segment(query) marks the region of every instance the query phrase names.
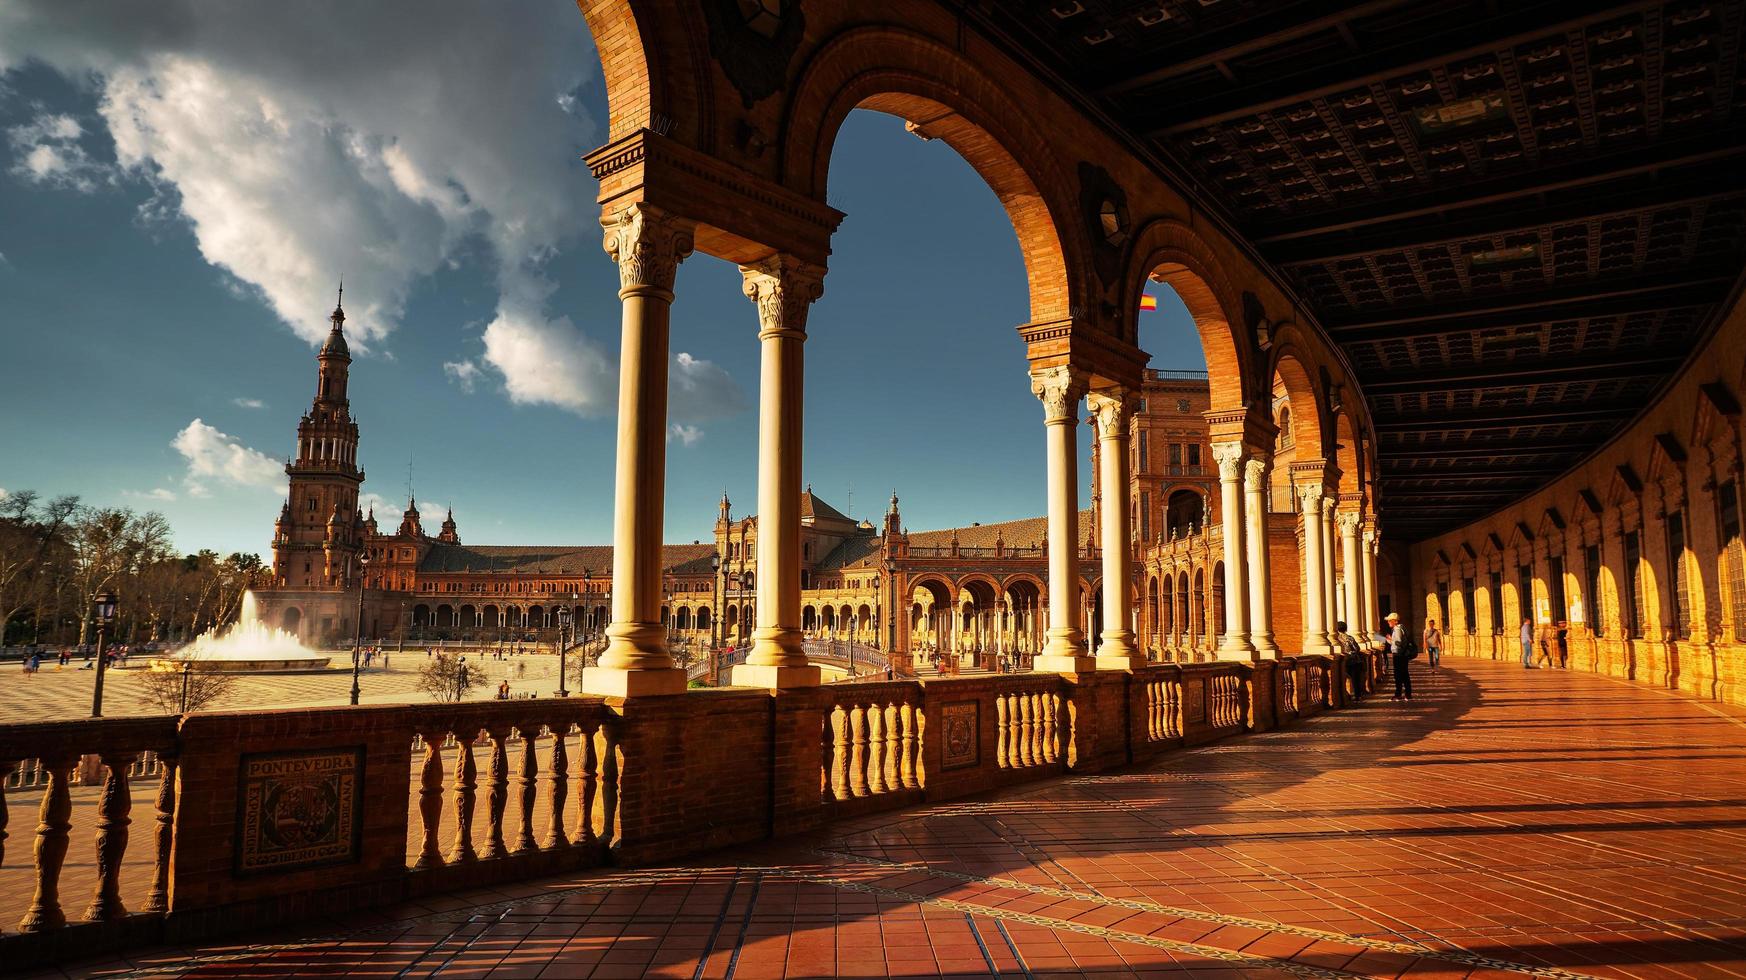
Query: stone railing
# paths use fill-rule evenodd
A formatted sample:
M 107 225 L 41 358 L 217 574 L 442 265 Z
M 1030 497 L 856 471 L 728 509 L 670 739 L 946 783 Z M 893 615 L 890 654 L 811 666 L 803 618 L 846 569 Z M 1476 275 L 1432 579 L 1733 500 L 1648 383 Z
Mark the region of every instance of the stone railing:
M 130 777 L 143 774 L 142 759 L 157 771 L 155 825 L 140 845 L 151 849 L 150 886 L 138 914 L 149 916 L 167 911 L 172 842 L 171 821 L 176 805 L 176 765 L 177 719 L 170 717 L 93 720 L 0 726 L 0 835 L 0 864 L 4 864 L 8 811 L 5 788 L 42 788 L 31 861 L 32 897 L 16 929 L 25 935 L 63 931 L 70 921 L 129 935 L 125 922 L 133 917 L 121 899 L 121 875 L 130 845 L 133 801 Z M 72 840 L 73 784 L 98 784 L 94 835 L 95 881 L 88 905 L 71 915 L 63 906 L 62 873 Z
M 635 866 L 811 829 L 836 818 L 961 797 L 1069 773 L 1090 773 L 1140 762 L 1180 747 L 1278 727 L 1315 711 L 1345 705 L 1343 658 L 1289 657 L 1255 663 L 1166 664 L 1082 674 L 997 674 L 837 685 L 777 692 L 732 687 L 629 700 L 585 698 L 283 710 L 0 726 L 0 776 L 30 773 L 9 787 L 41 796 L 29 888 L 16 888 L 18 932 L 0 935 L 0 964 L 21 969 L 130 944 L 188 942 L 218 934 L 400 902 L 428 894 L 559 874 L 601 863 Z M 75 825 L 94 827 L 93 856 L 76 870 L 92 898 L 81 916 L 63 910 L 63 869 Z M 154 782 L 153 832 L 132 839 L 151 859 L 129 858 L 130 777 Z M 1381 656 L 1367 654 L 1366 683 L 1380 675 Z M 0 794 L 0 845 L 6 841 L 5 796 Z M 122 893 L 144 899 L 124 907 Z

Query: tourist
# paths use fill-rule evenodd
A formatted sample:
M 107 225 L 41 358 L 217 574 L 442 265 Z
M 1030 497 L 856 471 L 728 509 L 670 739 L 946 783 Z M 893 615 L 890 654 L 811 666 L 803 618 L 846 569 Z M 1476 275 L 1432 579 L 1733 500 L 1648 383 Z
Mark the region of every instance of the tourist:
M 1567 621 L 1560 620 L 1557 624 L 1555 639 L 1558 655 L 1558 668 L 1567 670 L 1569 625 Z
M 1526 669 L 1536 669 L 1533 662 L 1534 630 L 1531 618 L 1524 617 L 1520 629 L 1521 657 L 1522 666 Z
M 1440 655 L 1443 637 L 1435 619 L 1427 619 L 1426 624 L 1422 637 L 1422 645 L 1427 654 L 1429 666 L 1434 668 L 1440 665 Z
M 1348 634 L 1346 621 L 1335 622 L 1335 629 L 1338 651 L 1346 657 L 1345 664 L 1351 691 L 1351 697 L 1354 701 L 1362 700 L 1363 694 L 1366 657 L 1357 641 Z
M 511 691 L 508 679 L 504 679 L 499 686 L 497 696 L 497 700 L 509 700 L 511 695 Z
M 1391 665 L 1394 681 L 1394 692 L 1390 700 L 1412 700 L 1410 671 L 1410 661 L 1416 654 L 1409 635 L 1401 624 L 1399 614 L 1390 612 L 1385 618 L 1384 638 L 1391 657 Z

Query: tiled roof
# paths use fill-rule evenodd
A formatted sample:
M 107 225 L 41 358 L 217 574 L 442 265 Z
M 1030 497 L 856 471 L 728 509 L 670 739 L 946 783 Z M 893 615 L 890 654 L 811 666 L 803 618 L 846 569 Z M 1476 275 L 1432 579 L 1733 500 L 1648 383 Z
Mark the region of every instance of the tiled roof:
M 859 566 L 864 567 L 877 563 L 883 550 L 883 537 L 869 535 L 846 539 L 820 562 L 818 567 L 822 570 L 840 569 Z
M 955 530 L 960 548 L 993 548 L 998 537 L 1007 548 L 1034 547 L 1042 544 L 1047 532 L 1047 517 L 1037 517 L 1010 521 L 975 525 L 953 529 L 913 532 L 908 536 L 911 547 L 949 547 Z M 1089 526 L 1091 511 L 1087 509 L 1079 512 L 1080 533 L 1083 535 Z
M 854 523 L 851 518 L 846 516 L 818 497 L 808 488 L 801 496 L 801 516 L 803 520 L 808 519 Z
M 419 571 L 424 573 L 499 572 L 520 574 L 611 576 L 613 546 L 518 546 L 470 545 L 434 543 L 420 561 Z M 711 544 L 663 545 L 663 569 L 690 575 L 697 570 L 694 566 L 701 561 L 703 574 L 709 571 L 707 558 L 715 550 Z

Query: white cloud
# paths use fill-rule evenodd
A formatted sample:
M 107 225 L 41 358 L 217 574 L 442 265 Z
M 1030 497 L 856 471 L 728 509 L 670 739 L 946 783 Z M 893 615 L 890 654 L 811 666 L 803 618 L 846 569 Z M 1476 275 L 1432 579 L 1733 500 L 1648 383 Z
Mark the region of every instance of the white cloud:
M 443 364 L 444 373 L 466 393 L 472 392 L 480 374 L 480 369 L 477 362 L 469 360 L 464 360 L 456 362 L 447 362 Z
M 668 443 L 678 440 L 684 447 L 690 447 L 699 441 L 703 436 L 703 430 L 697 426 L 674 423 L 669 426 L 667 437 Z
M 380 532 L 392 535 L 404 515 L 404 505 L 373 492 L 366 492 L 359 495 L 359 508 L 367 514 L 374 513 Z M 419 505 L 421 523 L 428 534 L 436 534 L 447 512 L 447 506 L 439 502 L 424 500 Z
M 574 8 L 562 3 L 487 4 L 471 0 L 307 0 L 294 4 L 224 0 L 171 0 L 120 6 L 101 0 L 8 0 L 0 5 L 0 76 L 35 59 L 74 80 L 94 84 L 120 172 L 151 183 L 157 191 L 141 213 L 186 220 L 205 259 L 246 285 L 299 335 L 316 344 L 324 335 L 335 280 L 345 275 L 350 329 L 360 346 L 377 345 L 398 323 L 411 287 L 483 241 L 500 270 L 506 300 L 531 301 L 512 287 L 517 271 L 531 272 L 590 225 L 594 194 L 577 158 L 603 134 L 576 110 L 575 94 L 594 72 L 587 26 Z M 93 181 L 75 119 L 45 116 L 16 133 L 15 173 L 38 183 Z
M 265 407 L 265 402 L 259 399 L 243 397 L 239 397 L 232 400 L 233 404 L 243 408 L 257 410 Z
M 243 445 L 236 439 L 196 418 L 169 443 L 187 460 L 188 467 L 184 485 L 191 496 L 202 497 L 210 495 L 210 482 L 216 481 L 238 486 L 282 490 L 286 484 L 282 464 L 265 454 Z
M 165 488 L 160 487 L 147 491 L 126 490 L 122 491 L 122 496 L 133 499 L 166 502 L 178 499 L 175 492 Z
M 27 123 L 8 128 L 6 134 L 14 159 L 11 173 L 27 182 L 82 191 L 94 190 L 99 180 L 109 177 L 107 169 L 90 157 L 80 141 L 84 133 L 81 124 L 71 115 L 42 113 Z
M 565 317 L 552 320 L 517 302 L 506 301 L 484 332 L 484 360 L 502 376 L 510 401 L 520 404 L 549 404 L 586 416 L 600 416 L 613 410 L 616 393 L 616 367 L 610 354 Z
M 669 378 L 669 415 L 674 419 L 691 422 L 712 420 L 739 413 L 746 408 L 746 396 L 737 382 L 719 365 L 680 351 L 673 357 Z

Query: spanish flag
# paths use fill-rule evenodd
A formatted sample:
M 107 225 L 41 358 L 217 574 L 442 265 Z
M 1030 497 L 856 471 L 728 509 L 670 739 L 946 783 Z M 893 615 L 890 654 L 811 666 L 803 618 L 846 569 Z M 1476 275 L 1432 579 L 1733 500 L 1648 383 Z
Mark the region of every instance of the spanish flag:
M 1140 311 L 1157 311 L 1157 301 L 1156 297 L 1150 294 L 1142 294 L 1139 307 Z

